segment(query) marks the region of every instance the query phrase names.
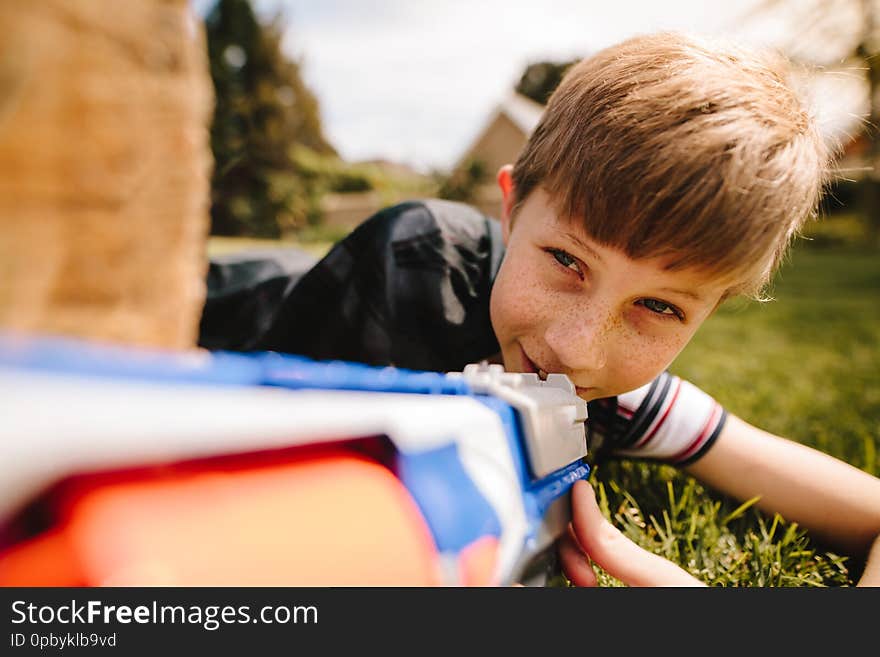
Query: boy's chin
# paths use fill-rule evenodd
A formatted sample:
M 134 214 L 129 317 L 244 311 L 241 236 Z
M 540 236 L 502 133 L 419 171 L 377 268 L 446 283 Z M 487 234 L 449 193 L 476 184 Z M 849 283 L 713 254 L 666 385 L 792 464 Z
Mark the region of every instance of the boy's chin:
M 577 388 L 576 393 L 579 397 L 585 401 L 589 402 L 599 398 L 603 397 L 600 390 L 593 388 L 585 389 Z

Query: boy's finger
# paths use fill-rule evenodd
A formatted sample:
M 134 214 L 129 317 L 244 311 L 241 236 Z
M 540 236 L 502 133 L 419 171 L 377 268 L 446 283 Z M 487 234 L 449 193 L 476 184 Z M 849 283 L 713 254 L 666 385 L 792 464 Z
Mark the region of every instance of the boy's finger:
M 581 480 L 575 483 L 572 490 L 572 525 L 575 536 L 586 554 L 612 576 L 631 586 L 704 586 L 701 582 L 670 561 L 643 549 L 631 541 L 605 519 L 598 506 L 593 489 L 587 482 Z
M 588 557 L 584 554 L 576 542 L 570 531 L 565 533 L 559 540 L 558 551 L 561 564 L 566 577 L 576 586 L 583 587 L 597 587 L 597 578 Z

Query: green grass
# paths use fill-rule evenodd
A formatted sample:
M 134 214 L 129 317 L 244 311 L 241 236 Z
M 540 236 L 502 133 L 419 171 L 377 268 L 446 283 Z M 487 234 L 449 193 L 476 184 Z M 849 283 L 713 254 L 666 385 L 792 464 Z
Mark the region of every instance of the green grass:
M 673 365 L 672 370 L 696 383 L 736 414 L 772 432 L 784 434 L 847 460 L 875 475 L 880 471 L 875 446 L 880 420 L 880 284 L 880 254 L 839 249 L 823 251 L 801 247 L 779 273 L 773 292 L 774 301 L 763 303 L 732 302 L 711 318 Z
M 733 413 L 762 428 L 818 448 L 876 475 L 880 470 L 877 448 L 880 432 L 880 254 L 819 240 L 800 244 L 778 274 L 771 294 L 776 300 L 765 303 L 733 301 L 719 309 L 672 365 L 671 371 L 694 382 Z M 601 505 L 609 518 L 638 544 L 672 560 L 712 586 L 851 586 L 859 574 L 860 564 L 849 557 L 824 551 L 802 528 L 705 489 L 698 482 L 668 466 L 639 462 L 622 461 L 603 464 L 594 471 Z M 599 580 L 608 585 L 619 584 L 602 572 Z

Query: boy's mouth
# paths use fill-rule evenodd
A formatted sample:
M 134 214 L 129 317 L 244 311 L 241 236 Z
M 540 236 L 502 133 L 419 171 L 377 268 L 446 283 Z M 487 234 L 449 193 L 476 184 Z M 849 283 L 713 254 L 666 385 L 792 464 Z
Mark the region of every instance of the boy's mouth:
M 549 373 L 529 358 L 522 346 L 520 346 L 523 373 L 536 373 L 541 381 L 546 381 L 548 374 Z M 576 386 L 576 394 L 584 398 L 590 399 L 595 397 L 597 389 L 592 386 Z
M 523 371 L 527 373 L 536 373 L 541 381 L 546 381 L 548 373 L 527 356 L 524 349 L 520 346 L 523 365 Z

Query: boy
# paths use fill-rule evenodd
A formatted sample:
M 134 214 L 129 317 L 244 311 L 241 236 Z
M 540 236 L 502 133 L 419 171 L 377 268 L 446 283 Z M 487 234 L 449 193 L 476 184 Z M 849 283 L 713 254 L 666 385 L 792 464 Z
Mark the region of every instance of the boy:
M 505 166 L 497 176 L 504 200 L 499 223 L 462 204 L 431 200 L 401 204 L 372 216 L 303 276 L 273 260 L 212 264 L 200 344 L 209 348 L 274 350 L 417 369 L 454 370 L 481 358 L 503 363 L 508 371 L 567 374 L 589 404 L 591 449 L 675 463 L 721 492 L 743 499 L 761 495 L 760 508 L 776 511 L 852 554 L 864 554 L 880 531 L 880 480 L 821 453 L 764 432 L 728 414 L 709 396 L 664 370 L 722 301 L 740 293 L 758 298 L 804 220 L 816 211 L 830 157 L 811 119 L 777 71 L 750 54 L 675 34 L 636 37 L 590 57 L 571 69 L 549 101 L 545 114 L 514 166 Z M 563 563 L 574 583 L 592 584 L 586 553 L 629 584 L 696 584 L 688 574 L 662 559 L 641 553 L 601 520 L 589 491 L 578 485 L 573 496 L 573 532 L 562 546 Z M 876 558 L 871 558 L 861 583 L 876 583 Z

